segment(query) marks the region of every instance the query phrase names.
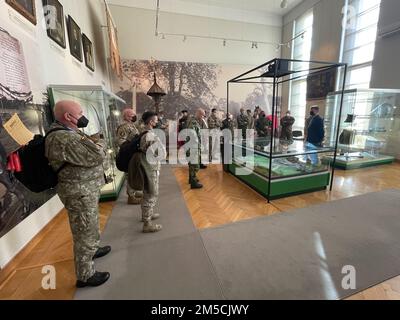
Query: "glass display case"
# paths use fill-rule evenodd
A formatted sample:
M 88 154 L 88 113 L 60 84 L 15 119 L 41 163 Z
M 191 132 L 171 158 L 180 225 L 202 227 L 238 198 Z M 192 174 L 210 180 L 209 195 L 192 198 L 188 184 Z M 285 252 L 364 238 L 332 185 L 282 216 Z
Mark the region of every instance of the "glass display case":
M 396 132 L 396 122 L 399 121 L 400 111 L 398 107 L 400 104 L 400 90 L 365 89 L 353 89 L 344 92 L 343 112 L 340 121 L 340 128 L 338 150 L 335 166 L 339 168 L 346 169 L 353 169 L 372 166 L 392 163 L 395 159 L 398 149 L 392 141 Z M 334 116 L 334 106 L 337 99 L 337 92 L 328 95 L 327 102 L 327 122 Z M 332 134 L 337 130 L 337 126 L 332 126 L 332 130 L 327 133 Z M 325 157 L 324 162 L 331 161 L 332 157 Z
M 115 159 L 118 149 L 116 133 L 117 128 L 120 123 L 122 111 L 126 105 L 125 101 L 114 94 L 107 91 L 101 86 L 82 86 L 60 85 L 51 85 L 48 87 L 50 102 L 53 107 L 59 100 L 72 100 L 78 102 L 82 107 L 84 114 L 89 120 L 89 126 L 81 130 L 85 133 L 91 135 L 98 133 L 104 136 L 107 144 L 108 152 L 106 160 L 104 164 L 105 174 L 109 183 L 104 186 L 101 191 L 101 201 L 114 200 L 117 198 L 125 180 L 125 174 L 121 172 L 116 168 Z
M 330 164 L 335 162 L 338 140 L 338 136 L 335 130 L 341 116 L 342 99 L 336 99 L 332 107 L 336 112 L 328 122 L 324 122 L 326 101 L 329 93 L 344 89 L 344 78 L 347 68 L 346 64 L 282 59 L 275 59 L 228 81 L 228 113 L 230 102 L 230 95 L 235 95 L 236 88 L 245 84 L 258 84 L 258 90 L 263 91 L 265 102 L 261 108 L 262 112 L 256 121 L 256 130 L 248 130 L 245 139 L 243 131 L 238 131 L 230 143 L 232 147 L 232 153 L 224 152 L 224 169 L 270 200 L 298 194 L 320 190 L 325 190 L 329 185 L 331 190 L 333 186 L 334 167 Z M 292 126 L 286 128 L 285 121 L 280 121 L 290 108 L 289 95 L 290 90 L 285 90 L 293 80 L 302 82 L 304 102 L 308 107 L 319 107 L 320 114 L 309 115 L 306 121 L 305 138 L 301 139 L 295 139 Z M 314 130 L 326 131 L 318 142 L 313 140 Z M 260 126 L 265 127 L 265 131 L 259 130 Z M 322 159 L 331 159 L 326 162 Z

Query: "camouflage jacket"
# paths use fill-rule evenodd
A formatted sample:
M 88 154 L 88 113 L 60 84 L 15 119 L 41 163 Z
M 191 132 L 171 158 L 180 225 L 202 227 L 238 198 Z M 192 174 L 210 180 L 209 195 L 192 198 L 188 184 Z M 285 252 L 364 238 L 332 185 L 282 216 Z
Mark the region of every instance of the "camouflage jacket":
M 255 129 L 255 121 L 254 117 L 250 115 L 250 117 L 248 114 L 248 129 Z
M 117 141 L 119 146 L 121 146 L 124 142 L 132 140 L 136 135 L 139 135 L 139 131 L 136 126 L 133 122 L 125 121 L 117 128 Z
M 97 192 L 105 184 L 103 163 L 106 156 L 106 146 L 104 142 L 95 143 L 81 131 L 76 131 L 69 129 L 58 123 L 54 123 L 50 129 L 61 128 L 66 128 L 66 130 L 58 131 L 52 133 L 46 138 L 45 147 L 45 154 L 54 170 L 58 170 L 63 164 L 67 164 L 58 174 L 58 179 L 57 192 L 64 196 L 81 195 L 85 195 Z
M 141 163 L 145 169 L 145 171 L 150 170 L 161 170 L 161 161 L 159 160 L 155 161 L 151 161 L 151 159 L 147 159 L 147 154 L 150 153 L 156 159 L 159 155 L 162 160 L 164 160 L 166 156 L 166 151 L 165 147 L 160 140 L 153 130 L 149 130 L 141 139 L 140 143 L 141 159 Z
M 237 118 L 238 128 L 241 129 L 247 129 L 248 127 L 249 119 L 247 115 L 245 114 L 240 114 Z
M 221 120 L 216 117 L 210 116 L 208 119 L 208 128 L 211 129 L 220 129 L 222 125 Z
M 188 119 L 187 125 L 187 129 L 192 130 L 194 130 L 196 134 L 198 145 L 199 143 L 199 150 L 201 147 L 201 131 L 203 128 L 203 124 L 198 121 L 195 117 L 192 117 Z
M 222 130 L 227 129 L 231 130 L 232 134 L 232 138 L 234 135 L 233 135 L 235 127 L 235 123 L 234 120 L 228 119 L 224 119 L 222 123 L 221 131 Z

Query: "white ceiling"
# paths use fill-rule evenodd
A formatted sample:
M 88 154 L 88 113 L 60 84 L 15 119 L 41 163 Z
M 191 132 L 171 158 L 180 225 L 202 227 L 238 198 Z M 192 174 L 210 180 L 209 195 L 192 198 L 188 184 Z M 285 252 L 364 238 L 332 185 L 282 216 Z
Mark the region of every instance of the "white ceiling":
M 166 12 L 184 14 L 205 17 L 259 24 L 274 26 L 282 26 L 283 22 L 283 16 L 304 0 L 288 0 L 288 5 L 286 9 L 280 8 L 281 0 L 160 0 L 160 12 Z M 156 6 L 157 0 L 106 0 L 111 5 L 115 5 L 139 8 L 152 10 L 156 10 Z
M 303 1 L 301 0 L 287 0 L 288 4 L 287 8 L 283 9 L 280 7 L 282 0 L 180 0 L 183 2 L 202 4 L 210 6 L 242 10 L 259 11 L 272 14 L 283 16 L 300 3 Z

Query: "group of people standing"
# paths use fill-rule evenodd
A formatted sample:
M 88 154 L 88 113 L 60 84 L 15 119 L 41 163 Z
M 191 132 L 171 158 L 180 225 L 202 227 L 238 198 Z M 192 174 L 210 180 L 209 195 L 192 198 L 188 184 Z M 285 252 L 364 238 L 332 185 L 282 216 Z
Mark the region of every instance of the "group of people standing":
M 107 154 L 107 147 L 103 137 L 99 134 L 88 136 L 81 129 L 88 126 L 89 121 L 83 114 L 82 107 L 74 101 L 60 101 L 55 106 L 54 111 L 55 121 L 50 128 L 51 132 L 45 139 L 45 154 L 52 168 L 58 175 L 57 192 L 68 213 L 71 231 L 73 236 L 75 269 L 77 278 L 76 287 L 98 286 L 106 282 L 110 276 L 109 272 L 96 272 L 93 260 L 107 255 L 111 250 L 110 246 L 100 247 L 99 217 L 98 208 L 100 190 L 106 183 L 104 171 L 104 164 Z M 149 111 L 143 114 L 140 122 L 133 109 L 124 109 L 123 114 L 123 122 L 117 129 L 117 142 L 120 146 L 127 141 L 138 139 L 140 152 L 136 152 L 129 163 L 127 190 L 129 205 L 141 205 L 143 233 L 159 232 L 163 227 L 153 222 L 161 216 L 155 209 L 158 196 L 161 161 L 166 158 L 165 146 L 158 137 L 154 129 L 165 130 L 169 127 L 162 114 Z M 268 134 L 273 125 L 278 125 L 277 119 L 267 118 L 258 106 L 254 112 L 241 110 L 236 122 L 232 114 L 227 113 L 226 118 L 221 121 L 215 108 L 207 119 L 205 109 L 198 108 L 192 117 L 186 110 L 182 111 L 179 121 L 179 130 L 191 129 L 195 137 L 195 148 L 188 149 L 189 163 L 189 183 L 192 189 L 199 189 L 203 187 L 197 176 L 198 170 L 208 168 L 201 162 L 202 144 L 202 129 L 214 130 L 229 129 L 233 132 L 236 127 L 244 131 L 255 128 L 259 135 Z M 306 126 L 306 147 L 310 149 L 321 147 L 324 136 L 324 121 L 319 115 L 319 107 L 312 107 Z M 295 120 L 288 113 L 281 120 L 281 133 L 287 140 L 291 140 L 291 127 Z M 314 165 L 318 159 L 317 154 L 310 158 Z

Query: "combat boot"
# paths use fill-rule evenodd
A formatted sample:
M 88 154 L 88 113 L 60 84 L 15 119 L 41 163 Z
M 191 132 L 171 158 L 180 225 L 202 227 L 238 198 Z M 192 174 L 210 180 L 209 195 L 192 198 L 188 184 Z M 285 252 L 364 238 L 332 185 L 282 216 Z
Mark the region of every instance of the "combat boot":
M 199 183 L 200 182 L 195 180 L 191 182 L 191 189 L 199 189 L 203 188 L 203 185 Z
M 141 204 L 142 200 L 142 198 L 137 197 L 133 196 L 129 196 L 128 199 L 128 204 L 131 205 L 137 205 Z
M 162 229 L 162 225 L 158 224 L 152 224 L 152 222 L 150 221 L 146 221 L 145 223 L 144 221 L 143 232 L 144 233 L 154 233 L 160 231 Z
M 151 220 L 155 220 L 160 218 L 160 214 L 156 213 L 155 213 L 151 216 Z M 145 220 L 142 216 L 141 222 L 145 222 Z
M 94 275 L 91 277 L 85 282 L 78 280 L 76 283 L 76 287 L 78 288 L 82 288 L 90 286 L 91 287 L 96 287 L 101 285 L 105 283 L 110 277 L 110 273 L 106 272 L 98 272 L 96 271 Z
M 192 178 L 192 180 L 189 176 L 189 182 L 187 183 L 191 184 L 192 182 L 193 181 L 198 182 L 200 181 L 196 178 Z

